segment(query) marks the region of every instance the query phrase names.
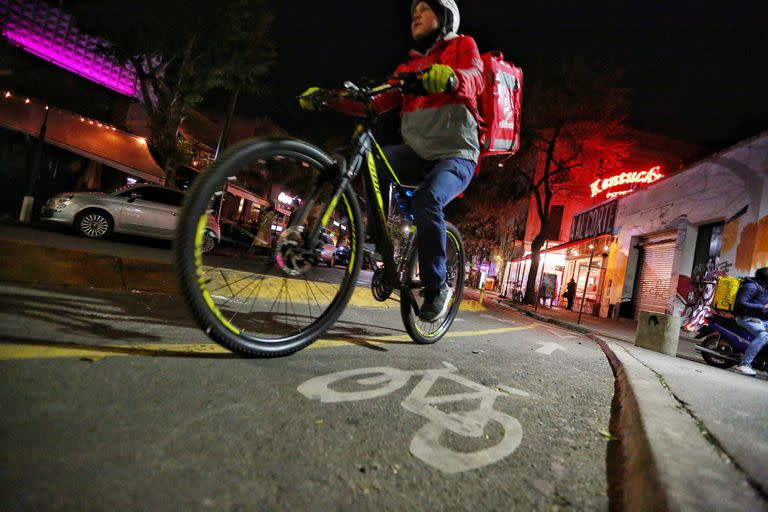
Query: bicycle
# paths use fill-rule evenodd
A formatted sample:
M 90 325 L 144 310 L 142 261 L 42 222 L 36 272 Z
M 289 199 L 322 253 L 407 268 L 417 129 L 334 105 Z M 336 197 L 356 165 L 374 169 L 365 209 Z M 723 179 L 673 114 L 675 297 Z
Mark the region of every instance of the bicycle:
M 225 151 L 215 163 L 195 180 L 184 202 L 177 227 L 175 258 L 177 278 L 184 301 L 197 324 L 216 342 L 241 356 L 281 356 L 293 353 L 312 343 L 335 324 L 353 295 L 364 255 L 362 215 L 353 183 L 361 175 L 366 195 L 373 202 L 372 231 L 376 254 L 382 259 L 373 268 L 371 290 L 376 301 L 386 301 L 397 289 L 402 321 L 410 337 L 419 344 L 434 344 L 447 333 L 459 310 L 464 280 L 464 246 L 458 228 L 446 222 L 447 282 L 454 294 L 446 317 L 429 324 L 418 319 L 420 285 L 413 210 L 409 200 L 414 191 L 401 183 L 371 132 L 378 119 L 397 105 L 387 100 L 399 91 L 412 91 L 421 84 L 418 73 L 400 75 L 394 80 L 377 87 L 358 87 L 347 81 L 341 89 L 317 91 L 317 101 L 331 109 L 359 119 L 349 143 L 330 154 L 305 141 L 281 137 L 249 139 Z M 246 201 L 265 203 L 264 196 L 277 196 L 282 202 L 279 208 L 288 219 L 286 226 L 273 226 L 279 233 L 273 261 L 239 258 L 240 251 L 228 251 L 226 239 L 212 256 L 201 254 L 202 235 L 213 198 L 229 191 L 242 197 L 236 214 L 242 217 L 250 214 L 245 209 Z M 347 269 L 320 269 L 321 235 L 324 231 L 348 241 L 351 251 Z M 380 171 L 391 175 L 393 198 L 386 213 L 378 178 Z
M 511 386 L 500 386 L 495 390 L 474 382 L 457 374 L 457 367 L 447 362 L 443 362 L 443 368 L 436 369 L 405 371 L 388 367 L 365 368 L 348 370 L 313 378 L 299 385 L 297 390 L 306 397 L 324 403 L 336 403 L 371 399 L 381 397 L 401 389 L 414 377 L 421 378 L 401 404 L 405 410 L 423 417 L 428 422 L 417 430 L 410 444 L 411 453 L 426 463 L 446 473 L 457 473 L 476 469 L 496 462 L 512 454 L 521 444 L 523 433 L 522 427 L 517 419 L 494 408 L 495 399 L 504 396 L 528 397 L 529 393 Z M 479 439 L 483 437 L 486 427 L 491 421 L 500 426 L 502 431 L 501 438 L 490 446 L 473 451 L 457 451 L 445 445 L 445 433 L 449 432 L 457 436 Z M 454 382 L 460 389 L 469 391 L 434 394 L 432 389 L 439 380 Z M 443 410 L 451 405 L 466 402 L 474 404 L 476 408 L 447 412 Z

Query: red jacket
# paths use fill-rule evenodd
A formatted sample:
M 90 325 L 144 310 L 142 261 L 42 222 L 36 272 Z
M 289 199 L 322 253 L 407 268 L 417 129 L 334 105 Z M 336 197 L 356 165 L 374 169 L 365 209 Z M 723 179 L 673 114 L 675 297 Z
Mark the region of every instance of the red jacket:
M 429 160 L 458 157 L 477 162 L 479 155 L 479 148 L 477 114 L 477 98 L 485 86 L 483 66 L 475 40 L 469 36 L 460 35 L 437 42 L 425 55 L 412 51 L 410 61 L 401 64 L 394 73 L 419 71 L 437 63 L 450 66 L 456 74 L 458 81 L 457 90 L 451 93 L 431 94 L 425 97 L 405 93 L 401 114 L 401 129 L 404 142 L 412 148 L 422 158 Z

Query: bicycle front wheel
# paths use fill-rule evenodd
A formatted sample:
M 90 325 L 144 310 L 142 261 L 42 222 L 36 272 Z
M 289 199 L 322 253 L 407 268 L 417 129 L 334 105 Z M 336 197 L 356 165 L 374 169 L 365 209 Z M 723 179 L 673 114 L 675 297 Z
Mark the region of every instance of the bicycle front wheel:
M 418 261 L 418 251 L 414 249 L 408 265 L 407 274 L 401 289 L 400 305 L 402 321 L 410 337 L 419 344 L 432 344 L 440 340 L 448 331 L 458 313 L 463 291 L 465 272 L 464 268 L 465 260 L 463 241 L 457 228 L 451 224 L 446 223 L 446 282 L 453 292 L 452 301 L 447 314 L 444 318 L 435 322 L 426 322 L 419 319 L 418 314 L 419 304 L 424 300 L 418 295 L 421 288 Z
M 251 139 L 229 149 L 208 169 L 196 179 L 184 202 L 178 226 L 175 247 L 176 274 L 183 297 L 195 321 L 214 341 L 242 356 L 272 356 L 287 355 L 305 347 L 331 327 L 344 310 L 353 291 L 362 260 L 361 241 L 361 215 L 356 197 L 350 187 L 339 185 L 340 174 L 331 158 L 310 144 L 295 139 Z M 203 254 L 204 233 L 220 230 L 219 242 L 213 251 Z M 329 264 L 334 261 L 336 247 L 349 245 L 349 263 L 344 267 Z

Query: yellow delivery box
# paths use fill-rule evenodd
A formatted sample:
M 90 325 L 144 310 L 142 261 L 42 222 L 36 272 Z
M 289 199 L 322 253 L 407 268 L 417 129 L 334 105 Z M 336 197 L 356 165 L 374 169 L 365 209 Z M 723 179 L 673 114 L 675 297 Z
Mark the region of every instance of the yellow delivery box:
M 716 309 L 726 311 L 732 311 L 735 304 L 736 295 L 741 281 L 738 278 L 725 276 L 717 277 L 715 293 L 711 306 Z

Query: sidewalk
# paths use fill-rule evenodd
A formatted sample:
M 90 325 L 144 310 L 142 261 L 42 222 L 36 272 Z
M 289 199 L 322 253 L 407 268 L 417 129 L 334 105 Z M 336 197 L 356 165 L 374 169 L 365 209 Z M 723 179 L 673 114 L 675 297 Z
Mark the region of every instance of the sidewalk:
M 486 290 L 481 302 L 512 309 L 538 320 L 584 334 L 598 343 L 606 354 L 617 378 L 610 431 L 617 438 L 609 444 L 608 464 L 609 482 L 613 477 L 618 494 L 611 497 L 618 510 L 667 510 L 768 511 L 768 410 L 765 406 L 768 395 L 768 379 L 763 375 L 753 378 L 708 366 L 692 348 L 696 341 L 686 333 L 681 335 L 677 358 L 634 346 L 636 322 L 628 319 L 606 319 L 583 315 L 579 324 L 578 313 L 558 308 L 537 307 L 517 304 Z M 469 289 L 464 295 L 480 300 L 480 290 Z
M 637 322 L 632 319 L 623 318 L 609 319 L 582 314 L 580 320 L 578 311 L 571 311 L 558 307 L 534 306 L 518 304 L 509 299 L 502 297 L 497 293 L 485 291 L 483 296 L 504 306 L 516 310 L 521 313 L 572 330 L 585 333 L 592 333 L 603 337 L 626 342 L 634 345 Z M 692 348 L 698 343 L 693 334 L 681 331 L 679 341 L 677 357 L 688 359 L 698 362 L 702 362 L 701 355 Z

